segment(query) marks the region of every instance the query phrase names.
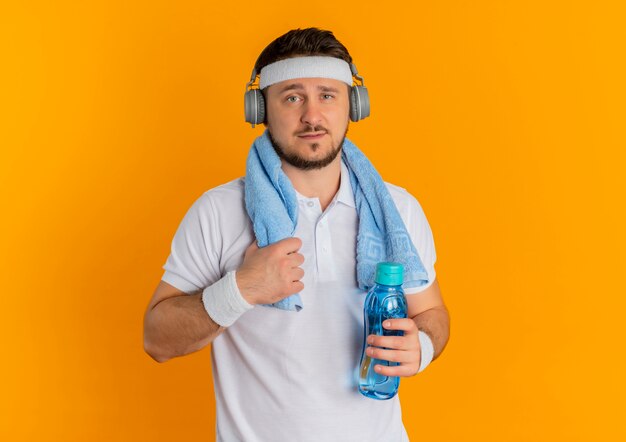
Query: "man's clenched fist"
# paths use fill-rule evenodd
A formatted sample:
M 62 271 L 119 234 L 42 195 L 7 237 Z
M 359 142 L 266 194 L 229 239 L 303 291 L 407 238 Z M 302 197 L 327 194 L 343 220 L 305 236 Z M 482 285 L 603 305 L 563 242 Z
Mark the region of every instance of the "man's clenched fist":
M 304 286 L 301 280 L 305 272 L 299 267 L 304 261 L 304 257 L 298 251 L 302 245 L 302 241 L 296 237 L 284 239 L 268 246 L 261 248 L 257 247 L 256 240 L 246 249 L 243 263 L 236 272 L 236 282 L 241 293 L 249 304 L 271 304 L 303 290 Z

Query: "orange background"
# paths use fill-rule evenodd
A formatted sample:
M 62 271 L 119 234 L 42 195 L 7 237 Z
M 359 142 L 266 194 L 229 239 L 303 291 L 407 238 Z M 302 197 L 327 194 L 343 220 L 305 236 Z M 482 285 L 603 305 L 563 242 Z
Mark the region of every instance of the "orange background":
M 144 310 L 162 274 L 174 232 L 187 209 L 207 189 L 243 174 L 247 148 L 264 127 L 251 128 L 243 120 L 243 93 L 256 57 L 270 41 L 291 28 L 313 26 L 329 29 L 348 47 L 371 94 L 372 117 L 351 126 L 349 137 L 366 152 L 385 179 L 408 189 L 423 205 L 436 239 L 438 276 L 452 319 L 452 337 L 444 354 L 424 372 L 401 383 L 404 421 L 412 440 L 467 441 L 626 441 L 624 254 L 625 149 L 624 12 L 620 2 L 506 1 L 373 3 L 345 1 L 317 4 L 281 1 L 264 4 L 241 2 L 62 2 L 4 3 L 0 10 L 1 71 L 0 166 L 1 226 L 1 345 L 0 440 L 121 441 L 213 440 L 215 420 L 209 349 L 158 365 L 143 352 L 142 323 Z

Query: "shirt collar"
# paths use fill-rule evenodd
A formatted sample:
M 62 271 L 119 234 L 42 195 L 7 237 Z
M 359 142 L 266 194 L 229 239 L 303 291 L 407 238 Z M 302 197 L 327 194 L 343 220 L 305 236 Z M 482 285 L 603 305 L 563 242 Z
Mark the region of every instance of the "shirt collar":
M 342 158 L 341 160 L 341 165 L 340 186 L 331 204 L 334 202 L 342 203 L 352 208 L 356 208 L 354 196 L 350 180 L 349 171 Z M 297 199 L 300 201 L 308 201 L 313 198 L 308 198 L 302 195 L 296 190 L 294 189 L 296 193 Z
M 349 171 L 342 158 L 341 163 L 341 176 L 340 187 L 338 191 L 336 196 L 337 202 L 340 202 L 353 208 L 357 208 L 356 207 L 353 190 L 350 179 Z

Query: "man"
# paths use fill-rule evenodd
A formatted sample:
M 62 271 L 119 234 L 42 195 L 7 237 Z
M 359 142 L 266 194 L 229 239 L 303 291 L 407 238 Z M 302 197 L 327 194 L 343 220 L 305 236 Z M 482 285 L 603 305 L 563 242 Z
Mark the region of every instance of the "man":
M 255 66 L 265 106 L 267 132 L 284 173 L 295 191 L 298 215 L 294 235 L 259 248 L 244 196 L 248 179 L 239 179 L 205 192 L 190 208 L 176 232 L 162 279 L 149 303 L 144 320 L 144 343 L 146 352 L 158 362 L 198 351 L 210 343 L 217 408 L 217 441 L 407 441 L 408 437 L 402 423 L 398 396 L 386 401 L 371 400 L 359 394 L 355 376 L 363 343 L 363 303 L 366 293 L 357 286 L 356 257 L 359 214 L 349 177 L 349 169 L 340 155 L 350 119 L 352 74 L 344 72 L 353 61 L 345 47 L 328 31 L 310 28 L 293 30 L 275 40 L 261 54 Z M 434 272 L 435 250 L 431 229 L 417 200 L 401 188 L 385 183 L 429 277 L 426 285 L 406 289 L 409 318 L 392 320 L 387 329 L 404 331 L 404 337 L 368 337 L 368 354 L 377 359 L 399 362 L 398 366 L 378 366 L 379 373 L 390 376 L 412 377 L 442 353 L 449 336 L 449 319 Z M 314 70 L 307 57 L 321 56 L 330 62 L 327 74 L 306 75 Z M 299 312 L 271 307 L 297 294 L 304 305 Z M 283 67 L 282 60 L 294 61 L 294 67 Z

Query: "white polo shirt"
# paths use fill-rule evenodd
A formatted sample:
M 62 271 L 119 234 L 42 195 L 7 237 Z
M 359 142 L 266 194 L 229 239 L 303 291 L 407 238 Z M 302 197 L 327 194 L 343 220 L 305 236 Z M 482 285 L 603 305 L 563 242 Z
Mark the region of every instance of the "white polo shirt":
M 402 422 L 399 396 L 383 401 L 366 398 L 357 391 L 357 371 L 364 338 L 363 323 L 363 305 L 366 293 L 359 290 L 356 281 L 356 242 L 358 216 L 346 166 L 342 163 L 340 188 L 330 205 L 322 212 L 319 199 L 305 197 L 297 193 L 299 208 L 296 235 L 304 242 L 300 252 L 305 256 L 302 298 L 304 308 L 299 312 L 286 311 L 271 307 L 257 306 L 247 312 L 215 339 L 211 346 L 217 413 L 217 440 L 227 442 L 237 441 L 254 442 L 349 442 L 354 441 L 403 442 L 409 440 Z M 244 205 L 244 179 L 240 178 L 206 192 L 196 200 L 184 217 L 173 238 L 171 252 L 165 264 L 162 280 L 187 293 L 204 289 L 241 265 L 245 251 L 254 239 L 252 226 Z M 417 293 L 427 288 L 435 278 L 436 253 L 430 226 L 418 201 L 401 187 L 386 184 L 428 273 L 429 283 L 421 288 L 407 290 L 407 295 Z

